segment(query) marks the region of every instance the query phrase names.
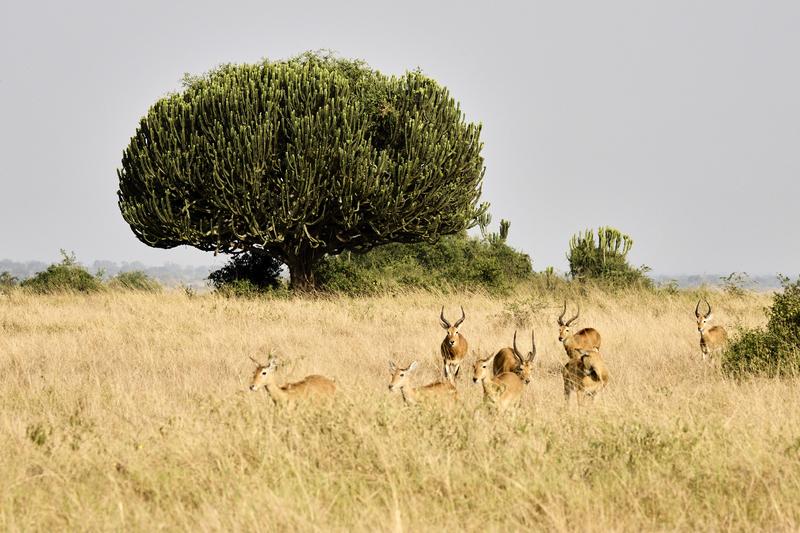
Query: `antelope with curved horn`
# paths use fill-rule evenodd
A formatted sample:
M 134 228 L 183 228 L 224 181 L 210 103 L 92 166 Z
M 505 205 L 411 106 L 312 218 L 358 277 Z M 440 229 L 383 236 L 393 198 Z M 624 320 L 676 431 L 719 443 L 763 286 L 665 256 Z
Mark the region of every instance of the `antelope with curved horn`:
M 532 349 L 523 357 L 516 345 L 516 336 L 517 332 L 515 330 L 513 341 L 513 348 L 506 347 L 497 352 L 494 357 L 493 368 L 494 375 L 499 375 L 505 372 L 514 372 L 527 384 L 530 382 L 533 369 L 533 365 L 536 355 L 536 349 L 534 333 L 533 330 L 531 335 Z
M 467 341 L 458 329 L 465 319 L 465 314 L 462 306 L 462 317 L 451 325 L 444 316 L 444 308 L 443 306 L 440 315 L 440 324 L 447 332 L 446 336 L 441 344 L 441 353 L 443 361 L 444 371 L 444 377 L 452 382 L 457 378 L 460 368 L 462 362 L 467 353 L 468 345 Z
M 697 328 L 700 333 L 700 346 L 703 356 L 704 361 L 714 353 L 723 349 L 727 343 L 727 331 L 721 326 L 714 326 L 707 329 L 707 323 L 713 319 L 712 309 L 707 299 L 704 298 L 708 311 L 704 314 L 700 312 L 700 301 L 699 299 L 695 310 L 695 314 L 697 321 Z
M 579 357 L 572 357 L 562 370 L 565 398 L 568 403 L 572 395 L 576 395 L 576 400 L 580 404 L 582 397 L 594 395 L 607 385 L 609 378 L 608 370 L 598 349 L 586 350 L 578 349 Z
M 331 397 L 335 393 L 336 387 L 334 380 L 320 375 L 310 375 L 297 382 L 278 385 L 275 376 L 275 370 L 278 364 L 276 357 L 271 357 L 265 365 L 252 357 L 249 358 L 258 366 L 254 372 L 249 389 L 254 392 L 263 386 L 275 404 L 280 405 L 291 404 L 298 400 L 313 399 L 319 399 Z
M 504 372 L 498 375 L 492 376 L 492 361 L 496 354 L 490 356 L 485 359 L 478 359 L 475 363 L 473 369 L 473 383 L 481 383 L 483 388 L 484 400 L 490 402 L 501 412 L 517 405 L 520 399 L 524 388 L 524 384 L 521 378 L 515 372 Z
M 595 328 L 584 328 L 574 333 L 571 332 L 570 325 L 579 317 L 580 311 L 580 306 L 578 303 L 576 315 L 565 322 L 563 319 L 566 312 L 566 301 L 564 301 L 564 307 L 557 320 L 559 327 L 559 335 L 558 339 L 563 345 L 568 357 L 573 358 L 580 356 L 580 350 L 586 350 L 599 349 L 601 342 L 600 334 Z
M 457 399 L 457 392 L 455 386 L 449 381 L 441 381 L 435 382 L 419 387 L 414 387 L 409 384 L 409 375 L 417 368 L 417 361 L 413 361 L 407 368 L 401 368 L 396 365 L 394 361 L 389 361 L 389 368 L 391 375 L 391 380 L 388 387 L 390 391 L 399 390 L 407 404 L 414 405 L 420 402 L 438 401 L 455 402 Z

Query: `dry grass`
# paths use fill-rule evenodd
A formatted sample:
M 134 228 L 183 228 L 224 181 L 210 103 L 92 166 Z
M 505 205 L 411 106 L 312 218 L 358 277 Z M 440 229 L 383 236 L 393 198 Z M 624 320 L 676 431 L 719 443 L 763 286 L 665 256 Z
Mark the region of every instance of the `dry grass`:
M 521 293 L 505 300 L 473 295 L 446 298 L 428 294 L 358 299 L 227 300 L 208 295 L 190 297 L 178 292 L 158 295 L 111 293 L 94 296 L 0 297 L 0 530 L 157 530 L 522 530 L 797 530 L 800 526 L 800 424 L 798 381 L 774 380 L 730 381 L 701 363 L 691 295 L 584 296 L 581 324 L 599 328 L 612 381 L 602 397 L 580 409 L 564 407 L 560 373 L 565 357 L 555 338 L 559 302 L 546 296 Z M 437 378 L 440 372 L 438 310 L 443 302 L 453 314 L 461 302 L 468 314 L 461 331 L 482 356 L 509 343 L 515 326 L 531 318 L 539 339 L 539 360 L 518 412 L 498 418 L 480 406 L 481 390 L 462 374 L 459 388 L 464 408 L 450 412 L 410 408 L 388 390 L 388 359 L 420 361 L 416 385 Z M 333 408 L 276 410 L 264 392 L 244 392 L 253 367 L 246 355 L 264 356 L 270 348 L 285 356 L 278 380 L 319 373 L 337 378 L 342 394 Z M 767 295 L 713 297 L 718 322 L 728 326 L 762 324 Z

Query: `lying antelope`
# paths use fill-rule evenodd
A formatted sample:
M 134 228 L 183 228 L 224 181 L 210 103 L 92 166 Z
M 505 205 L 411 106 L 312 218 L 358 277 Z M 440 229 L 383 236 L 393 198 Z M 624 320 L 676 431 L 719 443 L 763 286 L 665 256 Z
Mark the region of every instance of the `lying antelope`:
M 533 330 L 531 335 L 532 349 L 524 358 L 516 346 L 516 330 L 514 335 L 512 348 L 504 348 L 495 354 L 493 365 L 493 372 L 496 376 L 506 372 L 512 372 L 516 374 L 527 384 L 530 382 L 533 369 L 533 365 L 536 354 L 536 348 L 534 334 Z
M 600 334 L 595 328 L 583 328 L 575 333 L 571 333 L 570 326 L 579 316 L 581 306 L 577 305 L 577 314 L 565 322 L 563 320 L 566 310 L 566 300 L 563 309 L 557 320 L 559 327 L 559 335 L 558 339 L 563 345 L 568 357 L 575 358 L 579 356 L 581 350 L 586 350 L 599 349 L 601 341 Z
M 461 306 L 462 317 L 452 325 L 444 316 L 444 308 L 443 306 L 440 315 L 440 324 L 447 332 L 446 336 L 441 344 L 441 354 L 443 359 L 444 371 L 444 378 L 454 382 L 459 372 L 461 364 L 467 353 L 468 345 L 466 340 L 458 329 L 465 319 L 465 312 Z
M 697 328 L 700 333 L 700 346 L 704 360 L 715 352 L 722 350 L 727 343 L 727 331 L 721 326 L 714 326 L 707 329 L 707 323 L 711 321 L 713 317 L 711 306 L 706 298 L 705 300 L 708 310 L 704 315 L 699 311 L 701 301 L 699 299 L 695 310 L 695 314 L 697 321 Z
M 293 403 L 298 400 L 327 398 L 333 396 L 337 386 L 333 380 L 320 375 L 310 375 L 298 382 L 284 384 L 279 386 L 275 378 L 275 370 L 277 366 L 277 359 L 272 356 L 265 365 L 251 357 L 250 358 L 257 366 L 249 387 L 251 391 L 255 391 L 263 385 L 275 404 L 282 405 Z
M 407 368 L 400 368 L 393 361 L 389 361 L 389 368 L 391 375 L 391 380 L 388 387 L 390 391 L 399 390 L 407 404 L 414 405 L 420 402 L 426 403 L 432 401 L 456 402 L 457 398 L 457 392 L 455 386 L 449 381 L 439 381 L 418 387 L 414 387 L 409 384 L 409 375 L 417 368 L 417 361 L 413 361 Z
M 608 370 L 598 349 L 588 350 L 579 350 L 579 357 L 572 357 L 562 370 L 565 398 L 568 402 L 574 393 L 578 404 L 583 396 L 593 396 L 607 385 L 609 378 Z
M 484 400 L 492 403 L 501 412 L 515 406 L 519 403 L 524 387 L 522 379 L 515 372 L 504 372 L 498 375 L 492 376 L 492 361 L 496 355 L 492 355 L 485 359 L 478 359 L 474 365 L 473 372 L 473 383 L 481 383 L 483 388 Z

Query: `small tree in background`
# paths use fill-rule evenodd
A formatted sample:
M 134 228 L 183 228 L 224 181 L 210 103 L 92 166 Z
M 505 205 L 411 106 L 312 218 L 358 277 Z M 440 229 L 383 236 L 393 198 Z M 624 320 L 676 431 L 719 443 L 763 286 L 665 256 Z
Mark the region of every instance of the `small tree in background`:
M 644 275 L 648 269 L 644 267 L 637 269 L 628 264 L 627 256 L 633 245 L 633 241 L 631 237 L 614 228 L 608 227 L 599 227 L 596 234 L 590 229 L 576 234 L 571 238 L 567 255 L 572 278 L 580 281 L 595 280 L 619 284 L 644 284 L 649 286 L 653 283 Z
M 328 55 L 306 54 L 286 61 L 244 65 L 225 65 L 201 77 L 187 77 L 185 91 L 158 100 L 145 115 L 124 154 L 119 175 L 119 209 L 138 239 L 150 246 L 164 248 L 187 245 L 204 250 L 234 254 L 262 251 L 288 265 L 293 288 L 304 290 L 316 287 L 315 268 L 324 257 L 347 251 L 365 251 L 377 245 L 395 242 L 432 242 L 470 227 L 487 208 L 478 204 L 484 172 L 479 125 L 467 123 L 459 106 L 445 88 L 418 72 L 388 78 L 360 61 L 338 59 Z
M 262 292 L 279 287 L 280 281 L 280 274 L 282 267 L 281 261 L 273 257 L 268 253 L 262 250 L 252 250 L 235 256 L 223 267 L 211 273 L 208 278 L 215 290 L 229 291 L 235 294 L 244 294 L 254 292 Z

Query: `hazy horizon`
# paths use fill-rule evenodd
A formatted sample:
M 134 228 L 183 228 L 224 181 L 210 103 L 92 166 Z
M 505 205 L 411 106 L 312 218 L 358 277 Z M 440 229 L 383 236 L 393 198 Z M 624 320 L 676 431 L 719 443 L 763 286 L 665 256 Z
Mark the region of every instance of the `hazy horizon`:
M 511 220 L 509 244 L 530 254 L 537 271 L 551 265 L 563 271 L 568 240 L 576 231 L 608 224 L 630 234 L 635 242 L 629 261 L 665 275 L 743 272 L 758 275 L 800 272 L 800 246 L 786 246 L 783 231 L 799 227 L 800 159 L 800 74 L 793 67 L 800 44 L 800 3 L 712 2 L 497 3 L 483 9 L 463 4 L 410 2 L 402 4 L 297 2 L 292 5 L 245 1 L 225 4 L 141 2 L 114 4 L 99 2 L 3 4 L 0 8 L 0 110 L 4 119 L 0 125 L 0 260 L 57 262 L 60 247 L 75 252 L 79 260 L 191 265 L 220 264 L 225 259 L 191 249 L 158 250 L 139 243 L 121 217 L 115 199 L 121 154 L 149 106 L 167 93 L 178 90 L 183 73 L 201 73 L 221 63 L 286 58 L 306 50 L 331 49 L 346 57 L 362 58 L 381 71 L 395 75 L 417 67 L 449 88 L 471 121 L 482 122 L 487 172 L 483 189 L 496 225 L 502 217 Z

